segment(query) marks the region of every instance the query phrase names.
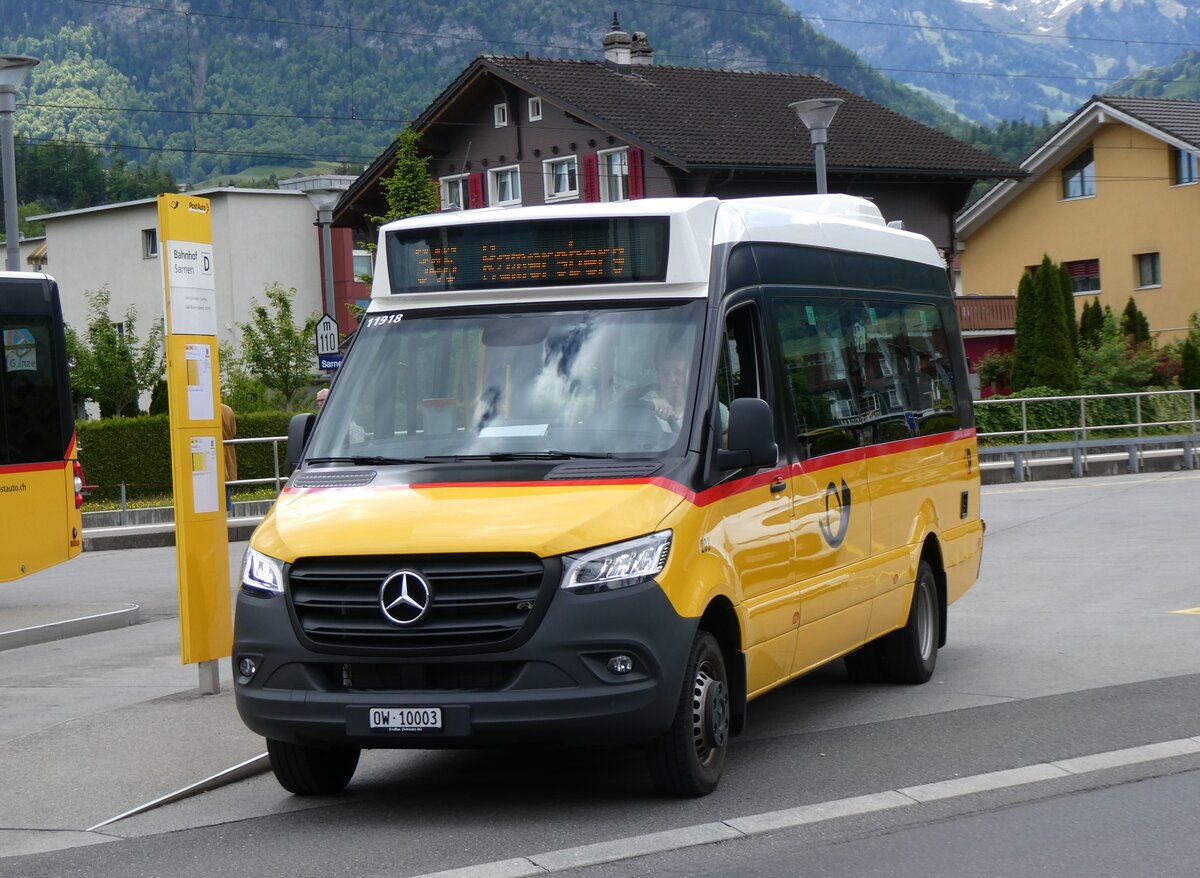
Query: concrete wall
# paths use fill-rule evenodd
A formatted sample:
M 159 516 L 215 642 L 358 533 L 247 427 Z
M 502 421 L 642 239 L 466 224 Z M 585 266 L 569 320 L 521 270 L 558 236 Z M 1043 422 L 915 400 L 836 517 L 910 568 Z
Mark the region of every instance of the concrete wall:
M 262 291 L 273 282 L 298 290 L 293 304 L 297 320 L 321 308 L 321 289 L 319 241 L 314 230 L 315 213 L 304 194 L 262 190 L 219 190 L 197 193 L 212 200 L 212 225 L 220 341 L 239 342 L 237 323 L 247 321 L 252 297 L 265 302 Z M 143 254 L 143 230 L 158 228 L 155 202 L 133 202 L 124 205 L 53 215 L 45 221 L 49 256 L 47 271 L 58 281 L 63 300 L 65 322 L 78 331 L 85 331 L 89 319 L 86 293 L 106 286 L 111 293 L 110 318 L 119 322 L 130 305 L 137 310 L 137 332 L 143 340 L 153 323 L 163 316 L 162 264 L 159 256 L 147 258 Z M 159 242 L 160 255 L 165 242 Z
M 1058 165 L 969 237 L 961 256 L 963 290 L 968 293 L 1007 294 L 1015 291 L 1025 267 L 1038 264 L 1046 253 L 1057 263 L 1099 258 L 1101 291 L 1076 294 L 1077 310 L 1095 296 L 1119 314 L 1132 295 L 1160 342 L 1186 334 L 1188 316 L 1200 308 L 1200 250 L 1193 241 L 1200 216 L 1200 185 L 1171 186 L 1169 148 L 1163 141 L 1121 124 L 1101 126 L 1092 141 L 1096 181 L 1096 196 L 1062 200 L 1061 168 L 1078 156 L 1080 149 L 1062 156 Z M 1136 254 L 1160 252 L 1162 284 L 1158 287 L 1138 289 Z

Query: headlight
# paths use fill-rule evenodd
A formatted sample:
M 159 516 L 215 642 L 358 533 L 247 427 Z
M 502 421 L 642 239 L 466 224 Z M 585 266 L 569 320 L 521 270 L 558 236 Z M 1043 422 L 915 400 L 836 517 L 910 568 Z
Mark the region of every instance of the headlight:
M 241 567 L 241 586 L 243 590 L 252 594 L 282 594 L 283 590 L 282 562 L 258 552 L 251 548 L 247 548 Z
M 561 587 L 579 593 L 589 593 L 624 588 L 648 581 L 665 568 L 671 546 L 672 532 L 666 529 L 651 535 L 578 554 L 564 557 L 565 571 Z

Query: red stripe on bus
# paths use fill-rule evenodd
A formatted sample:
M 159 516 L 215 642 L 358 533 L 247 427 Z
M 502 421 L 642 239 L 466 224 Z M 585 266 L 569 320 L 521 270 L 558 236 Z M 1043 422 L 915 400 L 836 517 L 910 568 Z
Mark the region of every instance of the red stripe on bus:
M 577 479 L 573 480 L 434 482 L 373 486 L 371 490 L 408 489 L 422 490 L 441 489 L 587 487 L 602 486 L 632 486 L 651 485 L 665 489 L 698 506 L 705 506 L 743 492 L 766 486 L 777 480 L 804 473 L 812 473 L 854 462 L 951 443 L 975 437 L 974 427 L 952 432 L 903 440 L 828 454 L 790 465 L 775 468 L 721 484 L 697 493 L 677 481 L 661 477 L 612 479 Z M 285 487 L 283 493 L 331 490 L 331 487 L 300 488 Z
M 64 460 L 23 464 L 18 464 L 0 465 L 0 474 L 9 474 L 27 472 L 36 472 L 61 470 L 70 463 Z

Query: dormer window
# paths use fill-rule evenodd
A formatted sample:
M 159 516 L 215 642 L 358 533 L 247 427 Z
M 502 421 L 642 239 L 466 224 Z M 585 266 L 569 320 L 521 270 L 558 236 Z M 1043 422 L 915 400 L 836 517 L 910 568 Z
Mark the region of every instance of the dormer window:
M 540 97 L 530 97 L 528 100 L 528 117 L 529 121 L 540 121 L 542 118 L 542 103 Z
M 494 105 L 494 122 L 496 129 L 508 126 L 508 117 L 507 104 L 501 103 Z
M 1095 181 L 1096 181 L 1093 149 L 1090 146 L 1062 169 L 1062 183 L 1063 199 L 1070 199 L 1095 196 L 1096 192 Z

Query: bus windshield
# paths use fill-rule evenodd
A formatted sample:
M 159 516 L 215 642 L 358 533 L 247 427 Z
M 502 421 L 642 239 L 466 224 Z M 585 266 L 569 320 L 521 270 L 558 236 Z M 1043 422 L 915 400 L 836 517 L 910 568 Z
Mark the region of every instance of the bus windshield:
M 310 462 L 342 462 L 347 458 L 410 459 L 593 456 L 659 456 L 685 442 L 695 390 L 697 347 L 705 312 L 703 299 L 665 305 L 617 304 L 566 309 L 538 310 L 376 312 L 364 316 L 355 344 L 310 440 L 306 454 Z

